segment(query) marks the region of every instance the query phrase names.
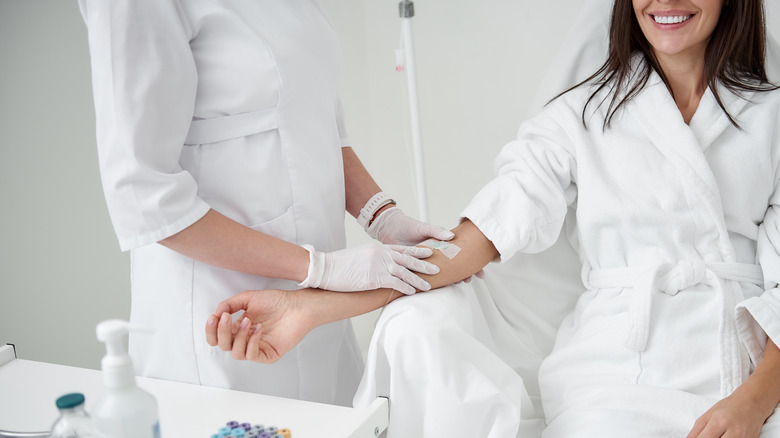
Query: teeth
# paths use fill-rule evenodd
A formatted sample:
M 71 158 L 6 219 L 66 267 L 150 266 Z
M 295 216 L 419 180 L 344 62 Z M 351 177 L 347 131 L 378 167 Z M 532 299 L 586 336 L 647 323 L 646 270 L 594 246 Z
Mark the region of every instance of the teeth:
M 673 24 L 680 23 L 686 21 L 694 15 L 686 15 L 682 16 L 652 16 L 656 23 L 663 24 Z

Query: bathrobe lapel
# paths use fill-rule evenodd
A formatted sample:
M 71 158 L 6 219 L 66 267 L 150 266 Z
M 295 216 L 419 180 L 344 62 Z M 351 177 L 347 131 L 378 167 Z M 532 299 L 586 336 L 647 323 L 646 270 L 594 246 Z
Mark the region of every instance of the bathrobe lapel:
M 641 95 L 627 105 L 627 110 L 638 122 L 654 146 L 669 159 L 685 182 L 685 195 L 698 225 L 714 232 L 717 251 L 702 255 L 707 262 L 736 262 L 734 250 L 728 236 L 721 197 L 715 177 L 706 158 L 705 152 L 712 144 L 730 125 L 729 119 L 718 105 L 709 88 L 705 93 L 690 126 L 685 123 L 670 93 L 657 73 L 653 73 Z M 734 117 L 744 108 L 747 101 L 723 89 L 721 96 L 723 103 Z
M 708 162 L 705 152 L 730 125 L 729 119 L 717 103 L 709 88 L 704 95 L 690 126 L 685 123 L 670 93 L 658 75 L 653 73 L 646 87 L 640 95 L 626 107 L 629 114 L 636 119 L 654 146 L 667 157 L 684 181 L 683 193 L 700 233 L 696 240 L 705 243 L 701 250 L 702 260 L 708 263 L 736 262 L 736 255 L 727 231 L 721 195 L 714 175 Z M 737 281 L 724 281 L 723 286 L 723 304 L 719 336 L 721 345 L 721 390 L 723 397 L 729 394 L 747 378 L 750 369 L 749 358 L 733 336 L 736 332 L 734 309 L 737 303 L 743 299 L 741 287 Z M 720 98 L 734 118 L 744 109 L 748 96 L 741 98 L 723 89 Z

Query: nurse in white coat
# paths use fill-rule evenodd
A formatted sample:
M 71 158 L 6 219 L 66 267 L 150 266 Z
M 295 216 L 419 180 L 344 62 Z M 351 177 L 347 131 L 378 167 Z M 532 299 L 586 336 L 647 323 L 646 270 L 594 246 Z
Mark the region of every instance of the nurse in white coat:
M 548 437 L 662 437 L 779 436 L 778 420 L 772 415 L 780 399 L 780 291 L 779 199 L 780 137 L 774 128 L 780 120 L 780 93 L 769 84 L 764 70 L 763 16 L 760 0 L 617 0 L 613 14 L 609 60 L 600 74 L 560 97 L 520 129 L 517 140 L 504 147 L 497 161 L 498 176 L 476 196 L 462 215 L 468 219 L 455 229 L 461 254 L 451 261 L 437 253 L 441 281 L 456 280 L 472 273 L 497 256 L 504 260 L 519 251 L 534 252 L 550 246 L 560 234 L 568 206 L 576 206 L 578 244 L 586 290 L 558 333 L 555 349 L 543 364 L 539 376 Z M 327 316 L 316 312 L 323 297 L 307 291 L 293 296 L 278 290 L 276 299 L 293 302 L 289 316 L 247 339 L 236 338 L 234 349 L 261 349 L 260 360 L 274 360 L 291 345 L 277 334 L 302 326 L 295 317 L 302 315 L 305 328 L 375 306 L 380 292 L 343 296 L 345 303 Z M 487 376 L 480 361 L 463 354 L 460 362 L 438 371 L 451 382 Z M 268 295 L 247 292 L 220 305 L 230 310 L 249 309 L 260 318 Z M 470 344 L 441 337 L 450 345 L 472 351 Z M 392 328 L 380 325 L 381 334 L 392 340 Z
M 108 207 L 122 250 L 131 250 L 132 276 L 131 322 L 154 329 L 154 335 L 131 335 L 130 350 L 139 375 L 331 403 L 349 404 L 363 368 L 349 321 L 329 324 L 312 331 L 291 353 L 273 366 L 234 361 L 226 352 L 210 347 L 201 327 L 219 302 L 245 289 L 317 287 L 346 291 L 388 287 L 408 293 L 431 287 L 410 271 L 434 273 L 439 269 L 420 260 L 431 252 L 402 246 L 370 245 L 344 251 L 344 210 L 353 214 L 371 235 L 384 243 L 415 244 L 431 236 L 448 240 L 451 232 L 407 218 L 379 188 L 356 157 L 345 134 L 338 95 L 340 56 L 336 34 L 317 0 L 228 1 L 190 0 L 79 0 L 79 4 L 89 32 L 100 168 Z M 211 325 L 229 323 L 212 318 Z

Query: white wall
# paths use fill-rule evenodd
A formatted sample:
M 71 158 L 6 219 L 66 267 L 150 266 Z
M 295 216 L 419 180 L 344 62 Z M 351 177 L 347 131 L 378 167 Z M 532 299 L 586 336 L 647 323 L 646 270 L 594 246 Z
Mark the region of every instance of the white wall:
M 0 343 L 15 343 L 21 358 L 99 368 L 100 346 L 95 339 L 95 324 L 104 318 L 129 316 L 129 256 L 120 253 L 108 217 L 100 185 L 94 136 L 94 117 L 85 29 L 75 1 L 53 0 L 0 0 Z
M 129 316 L 129 257 L 119 252 L 102 197 L 97 169 L 86 33 L 74 0 L 0 0 L 0 343 L 14 342 L 21 358 L 97 368 L 103 349 L 94 339 L 94 325 L 104 318 Z M 536 88 L 583 1 L 579 0 L 536 2 L 517 0 L 417 0 L 414 23 L 431 222 L 454 227 L 459 212 L 492 174 L 492 160 L 501 146 L 514 136 L 517 126 L 528 113 Z M 394 66 L 400 31 L 396 0 L 322 0 L 340 33 L 344 55 L 342 93 L 350 134 L 360 157 L 383 188 L 410 214 L 417 214 L 410 160 L 404 141 L 406 115 L 401 85 Z M 356 319 L 359 336 L 366 345 L 376 314 Z M 769 1 L 769 27 L 780 36 L 780 5 Z M 348 241 L 354 245 L 368 240 L 353 220 L 347 220 Z

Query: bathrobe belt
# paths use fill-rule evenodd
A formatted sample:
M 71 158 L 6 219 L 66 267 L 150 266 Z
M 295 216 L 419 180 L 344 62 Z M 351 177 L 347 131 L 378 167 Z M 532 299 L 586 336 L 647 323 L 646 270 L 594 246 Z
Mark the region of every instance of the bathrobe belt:
M 700 283 L 710 284 L 722 297 L 725 312 L 729 312 L 729 304 L 736 305 L 735 296 L 731 296 L 733 289 L 724 285 L 724 280 L 752 283 L 763 287 L 763 274 L 760 265 L 741 263 L 708 263 L 698 260 L 682 260 L 674 264 L 661 264 L 649 269 L 623 268 L 610 268 L 591 271 L 588 277 L 589 286 L 596 289 L 620 287 L 633 289 L 633 297 L 629 310 L 629 331 L 625 342 L 627 347 L 637 351 L 643 351 L 646 347 L 649 335 L 652 294 L 657 291 L 673 296 L 680 291 Z

